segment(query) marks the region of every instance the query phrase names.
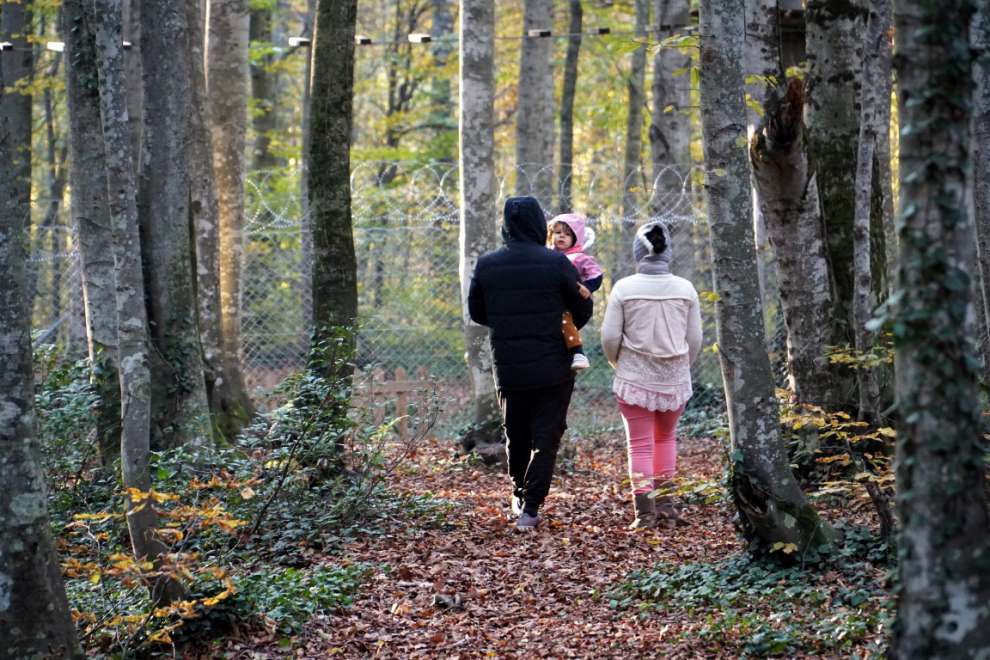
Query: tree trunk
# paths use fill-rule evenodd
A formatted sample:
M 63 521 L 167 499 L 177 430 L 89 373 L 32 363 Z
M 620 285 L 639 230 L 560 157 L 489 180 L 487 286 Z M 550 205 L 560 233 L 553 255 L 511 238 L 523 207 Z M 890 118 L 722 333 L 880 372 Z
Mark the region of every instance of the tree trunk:
M 94 145 L 102 145 L 98 72 L 92 11 L 85 8 L 84 0 L 63 0 L 62 14 L 66 59 L 66 84 L 69 125 L 70 170 L 72 184 L 71 207 L 74 231 L 78 246 L 88 340 L 88 353 L 96 375 L 94 383 L 99 394 L 97 417 L 97 446 L 102 464 L 107 467 L 120 452 L 120 387 L 117 372 L 117 323 L 113 256 L 106 251 L 112 240 L 107 193 L 105 152 Z
M 894 658 L 981 658 L 990 647 L 990 575 L 986 565 L 990 552 L 990 520 L 976 368 L 972 342 L 965 329 L 970 302 L 970 279 L 967 272 L 972 246 L 970 219 L 965 202 L 965 177 L 969 140 L 969 101 L 973 84 L 968 26 L 971 3 L 961 0 L 932 3 L 920 0 L 899 0 L 896 5 L 898 102 L 901 131 L 900 168 L 899 278 L 893 328 L 896 351 L 898 419 L 896 474 L 900 525 L 900 590 L 890 654 Z
M 312 56 L 312 79 L 309 135 L 308 190 L 313 249 L 312 277 L 314 336 L 318 342 L 330 338 L 334 327 L 353 328 L 357 315 L 356 263 L 352 225 L 350 183 L 350 145 L 353 116 L 354 38 L 356 23 L 356 0 L 337 1 L 319 0 L 317 4 Z
M 524 0 L 524 22 L 519 74 L 516 137 L 516 194 L 530 194 L 536 197 L 546 209 L 552 204 L 553 187 L 554 87 L 552 64 L 554 39 L 527 36 L 529 30 L 539 29 L 553 30 L 553 0 Z
M 271 152 L 272 136 L 276 130 L 277 119 L 276 106 L 276 79 L 271 69 L 273 57 L 266 55 L 250 66 L 251 93 L 254 103 L 251 121 L 254 135 L 254 139 L 251 168 L 257 171 L 270 171 L 284 164 Z M 271 46 L 273 39 L 272 29 L 273 9 L 270 5 L 250 9 L 249 41 L 264 47 Z
M 483 455 L 493 455 L 502 442 L 492 375 L 492 360 L 487 328 L 471 321 L 467 310 L 467 295 L 471 277 L 479 257 L 495 246 L 496 208 L 496 185 L 494 163 L 494 0 L 464 0 L 461 5 L 460 22 L 460 217 L 460 250 L 459 267 L 462 315 L 468 371 L 473 401 L 473 429 L 461 441 L 466 449 L 478 449 Z
M 184 9 L 178 11 L 169 0 L 145 0 L 141 4 L 144 105 L 143 151 L 138 206 L 141 229 L 142 258 L 146 281 L 150 335 L 153 347 L 152 358 L 162 363 L 152 365 L 157 377 L 152 382 L 152 446 L 162 448 L 178 446 L 188 443 L 204 444 L 211 435 L 193 277 L 193 254 L 190 224 L 190 190 L 188 166 L 189 120 L 192 104 L 187 24 Z
M 450 77 L 443 70 L 447 65 L 453 46 L 449 39 L 454 27 L 454 17 L 452 13 L 450 0 L 432 0 L 432 21 L 431 26 L 433 66 L 438 73 L 431 79 L 431 95 L 432 115 L 431 122 L 434 126 L 434 141 L 440 145 L 437 160 L 446 163 L 453 163 L 455 156 L 454 151 L 457 137 Z
M 635 30 L 637 38 L 642 42 L 633 53 L 629 76 L 627 83 L 628 105 L 623 163 L 622 238 L 622 245 L 631 245 L 635 233 L 635 219 L 639 206 L 636 191 L 643 188 L 643 179 L 641 170 L 643 109 L 645 103 L 646 31 L 649 18 L 649 7 L 648 0 L 635 0 L 636 15 Z M 615 277 L 618 278 L 631 273 L 634 265 L 628 257 L 617 264 Z
M 808 79 L 808 95 L 806 115 L 808 145 L 820 193 L 831 275 L 834 282 L 831 314 L 832 344 L 853 344 L 853 261 L 855 201 L 855 167 L 860 118 L 857 106 L 860 99 L 864 36 L 867 0 L 836 2 L 829 0 L 808 0 L 806 7 Z M 832 398 L 838 403 L 852 403 L 849 378 L 833 373 Z
M 300 224 L 301 262 L 302 273 L 311 273 L 314 262 L 313 253 L 312 224 L 309 211 L 309 165 L 311 138 L 310 125 L 313 60 L 311 56 L 306 58 L 302 99 L 302 151 L 300 159 L 299 187 L 301 216 Z M 300 292 L 303 302 L 303 318 L 311 324 L 313 317 L 312 277 L 302 277 L 300 284 Z M 313 37 L 316 18 L 316 0 L 306 0 L 306 11 L 305 34 L 311 38 Z M 310 337 L 313 327 L 306 327 L 305 336 Z
M 692 163 L 689 149 L 691 132 L 689 113 L 690 93 L 686 88 L 688 77 L 674 73 L 687 71 L 691 65 L 691 57 L 678 49 L 668 47 L 655 50 L 653 62 L 654 69 L 651 90 L 653 104 L 649 132 L 653 195 L 650 204 L 650 212 L 652 217 L 663 217 L 670 212 L 672 203 L 680 203 Z M 670 226 L 673 243 L 677 246 L 675 268 L 678 275 L 693 281 L 696 277 L 694 234 L 692 223 Z M 654 24 L 659 30 L 683 30 L 690 25 L 690 3 L 686 0 L 656 0 Z
M 125 59 L 125 66 L 128 119 L 132 145 L 133 163 L 135 170 L 135 177 L 139 175 L 141 166 L 144 113 L 144 98 L 142 64 L 142 58 L 140 51 L 143 47 L 141 37 L 141 0 L 123 0 L 123 37 L 132 44 L 129 55 Z
M 882 134 L 889 131 L 889 114 L 891 75 L 890 30 L 890 0 L 871 0 L 864 46 L 860 125 L 855 180 L 854 252 L 853 256 L 854 274 L 853 314 L 854 347 L 859 355 L 867 352 L 873 347 L 873 333 L 865 328 L 876 306 L 871 255 L 871 215 L 874 186 L 873 173 L 878 152 L 877 145 Z M 859 418 L 866 421 L 875 421 L 880 395 L 876 369 L 861 368 L 856 371 L 859 391 Z M 883 216 L 876 220 L 882 226 Z
M 570 16 L 568 42 L 565 61 L 560 113 L 559 199 L 557 207 L 558 213 L 568 213 L 572 211 L 573 203 L 572 196 L 574 108 L 578 71 L 583 16 L 581 0 L 569 0 Z
M 761 121 L 759 109 L 765 107 L 771 93 L 785 82 L 780 8 L 778 0 L 746 0 L 746 32 L 744 49 L 745 57 L 744 73 L 747 114 L 748 137 L 752 141 Z M 762 213 L 759 190 L 754 181 L 752 210 L 757 254 L 758 278 L 762 299 L 769 299 L 772 293 L 767 290 L 778 278 L 774 252 L 767 219 Z
M 127 104 L 120 0 L 93 0 L 92 6 L 99 71 L 99 87 L 112 239 L 112 249 L 116 278 L 115 292 L 122 412 L 121 457 L 123 486 L 145 492 L 150 490 L 151 381 L 148 356 L 150 349 L 139 231 L 131 150 L 131 136 L 127 122 Z M 157 518 L 153 506 L 128 498 L 127 523 L 135 558 L 155 561 L 167 548 L 154 534 Z M 152 587 L 152 596 L 157 603 L 166 604 L 183 597 L 181 586 L 174 579 L 162 578 Z
M 244 181 L 246 170 L 245 140 L 247 117 L 249 64 L 248 59 L 250 13 L 247 0 L 211 0 L 209 14 L 208 91 L 210 125 L 213 137 L 213 160 L 219 203 L 219 252 L 222 376 L 215 386 L 214 397 L 219 406 L 215 420 L 218 429 L 225 437 L 231 437 L 250 421 L 253 411 L 245 386 L 240 364 L 241 309 L 242 303 L 241 277 L 244 257 Z
M 776 257 L 781 301 L 787 333 L 787 354 L 789 383 L 798 401 L 827 407 L 829 403 L 829 364 L 825 355 L 829 337 L 830 289 L 816 177 L 809 169 L 803 135 L 804 86 L 800 79 L 791 79 L 786 88 L 775 88 L 765 101 L 763 120 L 750 143 L 750 162 L 759 204 Z
M 251 126 L 254 131 L 254 141 L 251 158 L 251 169 L 262 171 L 273 170 L 281 164 L 272 152 L 272 137 L 278 117 L 275 111 L 276 100 L 275 77 L 271 70 L 272 60 L 271 55 L 263 55 L 259 61 L 251 64 L 251 97 L 254 101 L 251 117 Z M 262 6 L 251 9 L 250 26 L 248 30 L 250 42 L 265 48 L 272 45 L 272 6 Z
M 51 534 L 47 508 L 47 491 L 35 432 L 33 374 L 31 347 L 31 304 L 28 294 L 27 255 L 31 184 L 31 96 L 11 91 L 17 81 L 30 82 L 34 61 L 27 37 L 31 34 L 31 14 L 24 4 L 4 3 L 0 9 L 0 41 L 10 41 L 19 49 L 0 55 L 0 161 L 4 164 L 0 171 L 0 484 L 0 608 L 0 647 L 6 657 L 81 657 Z
M 774 543 L 795 544 L 798 557 L 813 552 L 830 540 L 831 531 L 806 501 L 791 472 L 780 432 L 778 409 L 766 347 L 761 303 L 756 276 L 756 258 L 749 214 L 751 207 L 749 173 L 744 149 L 745 139 L 742 62 L 744 33 L 743 0 L 702 0 L 700 8 L 701 58 L 700 97 L 706 179 L 706 194 L 712 239 L 718 342 L 729 417 L 732 454 L 731 486 L 745 536 L 761 551 L 770 552 Z
M 990 8 L 984 3 L 978 7 L 971 26 L 972 46 L 977 55 L 973 63 L 973 114 L 972 125 L 973 201 L 975 217 L 975 228 L 978 241 L 979 287 L 975 292 L 981 297 L 984 316 L 977 321 L 982 327 L 981 336 L 990 330 Z M 985 354 L 983 379 L 986 386 L 990 386 L 990 357 Z
M 185 14 L 189 32 L 189 51 L 191 106 L 188 116 L 189 143 L 187 152 L 190 189 L 190 221 L 195 255 L 196 275 L 194 281 L 197 304 L 197 317 L 200 339 L 203 349 L 205 388 L 217 435 L 226 435 L 218 423 L 223 414 L 222 396 L 224 391 L 223 364 L 221 342 L 219 252 L 219 212 L 213 165 L 213 142 L 207 123 L 207 95 L 204 65 L 204 21 L 200 0 L 184 0 Z

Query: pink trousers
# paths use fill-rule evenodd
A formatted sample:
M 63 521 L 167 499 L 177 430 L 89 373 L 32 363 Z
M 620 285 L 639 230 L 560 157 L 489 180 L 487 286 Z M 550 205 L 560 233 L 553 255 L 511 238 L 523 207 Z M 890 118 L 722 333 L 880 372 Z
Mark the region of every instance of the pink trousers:
M 634 494 L 638 494 L 653 491 L 653 478 L 672 478 L 676 473 L 677 446 L 676 441 L 676 426 L 685 406 L 673 411 L 653 411 L 627 403 L 621 399 L 617 399 L 626 432 L 630 479 Z

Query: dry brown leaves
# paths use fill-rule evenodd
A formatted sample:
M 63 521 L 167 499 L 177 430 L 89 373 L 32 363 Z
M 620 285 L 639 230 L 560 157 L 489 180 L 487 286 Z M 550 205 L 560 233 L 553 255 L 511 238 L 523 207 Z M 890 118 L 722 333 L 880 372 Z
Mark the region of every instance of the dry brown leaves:
M 244 638 L 226 649 L 244 657 L 449 657 L 703 657 L 700 648 L 691 649 L 676 639 L 692 622 L 656 615 L 640 617 L 635 610 L 610 609 L 605 592 L 630 571 L 651 566 L 658 561 L 712 561 L 741 549 L 724 507 L 700 505 L 687 510 L 692 526 L 671 531 L 648 532 L 627 530 L 632 514 L 625 486 L 625 452 L 619 435 L 579 451 L 573 471 L 559 474 L 541 514 L 541 527 L 533 534 L 516 533 L 509 518 L 508 478 L 458 458 L 448 443 L 434 440 L 422 447 L 392 487 L 406 493 L 437 496 L 456 503 L 445 524 L 419 528 L 415 519 L 389 521 L 386 535 L 361 538 L 346 549 L 347 559 L 390 567 L 379 572 L 363 586 L 351 609 L 312 620 L 290 650 L 257 641 L 249 653 Z M 682 446 L 680 470 L 684 476 L 712 478 L 720 473 L 718 446 L 711 440 L 690 440 Z

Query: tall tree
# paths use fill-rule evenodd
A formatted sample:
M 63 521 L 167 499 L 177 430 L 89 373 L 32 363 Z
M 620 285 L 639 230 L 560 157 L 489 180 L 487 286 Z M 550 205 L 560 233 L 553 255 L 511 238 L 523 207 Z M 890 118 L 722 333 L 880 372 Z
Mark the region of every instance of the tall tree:
M 531 194 L 537 197 L 545 208 L 550 207 L 554 187 L 553 168 L 554 117 L 554 85 L 552 65 L 553 39 L 528 35 L 530 30 L 552 30 L 554 22 L 553 0 L 524 0 L 523 38 L 520 59 L 516 121 L 516 191 L 520 194 Z
M 31 184 L 31 96 L 14 89 L 15 83 L 31 81 L 33 58 L 29 42 L 31 15 L 24 3 L 0 4 L 0 41 L 12 42 L 18 50 L 0 53 L 0 162 L 5 163 L 0 172 L 0 483 L 4 484 L 0 491 L 0 648 L 6 657 L 83 657 L 78 646 L 51 534 L 47 505 L 47 492 L 35 430 L 33 378 L 30 329 L 32 302 L 28 296 L 27 250 Z
M 561 97 L 560 116 L 559 201 L 556 207 L 560 213 L 570 212 L 572 208 L 571 192 L 572 188 L 573 160 L 574 105 L 577 85 L 583 15 L 581 0 L 569 0 L 570 17 L 568 30 L 569 34 L 565 59 L 563 85 Z
M 83 0 L 64 0 L 62 8 L 63 34 L 65 39 L 66 83 L 69 123 L 69 163 L 72 183 L 71 210 L 74 233 L 78 246 L 87 325 L 88 350 L 99 394 L 97 417 L 97 446 L 102 463 L 107 466 L 119 453 L 120 433 L 120 417 L 119 382 L 117 374 L 117 325 L 113 260 L 106 248 L 112 243 L 107 191 L 105 153 L 94 145 L 101 145 L 103 139 L 100 122 L 100 104 L 94 27 L 90 22 L 91 11 L 86 11 Z
M 746 0 L 746 32 L 744 48 L 744 72 L 747 115 L 748 136 L 752 140 L 758 128 L 761 116 L 760 108 L 765 108 L 771 90 L 784 82 L 782 55 L 781 5 L 777 0 Z M 775 281 L 776 270 L 775 251 L 772 247 L 771 233 L 767 225 L 772 220 L 765 217 L 761 209 L 760 191 L 754 180 L 753 193 L 753 222 L 758 260 L 757 264 L 761 295 L 767 298 L 769 282 Z
M 247 0 L 210 0 L 208 70 L 207 81 L 210 123 L 213 139 L 213 160 L 219 204 L 219 245 L 222 375 L 214 388 L 214 398 L 219 404 L 216 417 L 218 428 L 227 436 L 233 435 L 250 420 L 252 411 L 240 365 L 241 305 L 241 278 L 244 256 L 244 182 L 246 171 L 246 136 L 249 64 L 248 59 L 250 13 Z
M 495 245 L 496 207 L 496 182 L 494 168 L 494 0 L 464 0 L 461 5 L 460 22 L 460 124 L 459 156 L 460 184 L 460 253 L 459 266 L 462 314 L 469 378 L 472 390 L 474 432 L 461 440 L 467 449 L 478 447 L 482 452 L 501 443 L 493 380 L 491 375 L 492 361 L 487 329 L 470 320 L 467 307 L 467 295 L 471 277 L 479 257 Z
M 631 244 L 635 231 L 634 217 L 638 207 L 636 190 L 642 190 L 641 160 L 642 154 L 643 110 L 645 103 L 646 44 L 646 31 L 649 19 L 649 0 L 635 0 L 636 17 L 635 22 L 636 37 L 642 41 L 633 53 L 627 85 L 628 103 L 623 163 L 623 190 L 622 211 L 623 245 Z M 617 276 L 628 274 L 632 265 L 631 260 L 627 259 L 619 263 Z
M 453 162 L 456 137 L 456 123 L 450 77 L 443 72 L 453 48 L 453 43 L 450 38 L 454 28 L 454 17 L 451 10 L 451 0 L 432 0 L 432 18 L 431 27 L 433 66 L 436 72 L 431 81 L 431 100 L 432 104 L 431 123 L 434 127 L 434 143 L 439 143 L 440 154 L 438 160 L 445 162 Z
M 990 329 L 990 6 L 979 2 L 972 23 L 972 47 L 977 55 L 973 63 L 973 108 L 972 131 L 973 193 L 975 229 L 978 240 L 979 287 L 976 292 L 981 296 L 984 317 L 978 320 L 985 332 Z M 984 385 L 990 385 L 990 355 L 984 352 Z
M 127 106 L 124 58 L 122 44 L 122 15 L 121 0 L 92 0 L 86 21 L 93 23 L 98 63 L 100 104 L 112 238 L 112 246 L 116 283 L 115 291 L 122 421 L 121 448 L 122 481 L 125 487 L 147 493 L 150 489 L 151 381 L 149 366 L 150 345 L 148 332 L 134 173 L 131 152 L 132 138 L 127 121 Z M 133 553 L 138 560 L 156 561 L 168 549 L 155 534 L 157 513 L 147 502 L 129 497 L 127 522 Z M 153 599 L 159 603 L 168 603 L 181 597 L 182 589 L 177 581 L 163 576 L 152 588 Z
M 750 218 L 751 194 L 745 150 L 745 113 L 741 64 L 744 35 L 744 0 L 702 0 L 700 7 L 701 54 L 700 97 L 707 200 L 713 255 L 718 343 L 728 411 L 733 455 L 731 486 L 747 538 L 762 541 L 764 552 L 777 542 L 794 543 L 801 552 L 812 551 L 829 541 L 830 530 L 806 501 L 790 469 L 782 439 L 770 365 L 766 350 L 761 301 L 756 276 L 756 258 Z
M 274 1 L 264 3 L 251 3 L 250 15 L 249 38 L 250 42 L 257 45 L 261 54 L 250 66 L 251 95 L 253 100 L 253 110 L 251 116 L 254 138 L 251 167 L 255 170 L 272 170 L 282 164 L 272 150 L 272 139 L 277 123 L 277 102 L 276 77 L 271 68 L 275 59 L 269 51 L 273 38 Z
M 221 344 L 219 249 L 219 211 L 213 165 L 213 142 L 208 122 L 205 57 L 204 19 L 201 0 L 184 0 L 185 15 L 189 31 L 189 71 L 191 104 L 187 116 L 190 139 L 186 149 L 190 187 L 190 224 L 194 249 L 196 276 L 194 280 L 196 292 L 198 329 L 203 351 L 205 386 L 210 409 L 214 416 L 215 423 L 223 418 L 223 396 L 226 390 L 223 372 L 223 352 Z M 222 424 L 218 430 L 222 436 L 226 431 Z
M 357 316 L 356 261 L 352 225 L 350 183 L 350 152 L 353 115 L 354 54 L 357 0 L 318 0 L 315 11 L 309 126 L 308 193 L 313 249 L 312 280 L 314 326 L 317 340 L 326 339 L 328 330 L 336 326 L 353 327 Z
M 170 0 L 146 0 L 140 4 L 142 28 L 141 56 L 142 60 L 144 108 L 143 147 L 138 203 L 141 232 L 142 261 L 146 280 L 149 324 L 157 377 L 152 380 L 152 445 L 162 447 L 204 442 L 211 435 L 193 277 L 192 240 L 190 226 L 190 188 L 188 166 L 189 114 L 192 106 L 187 23 L 185 11 L 177 11 Z
M 857 107 L 860 99 L 864 36 L 868 0 L 837 2 L 830 0 L 808 0 L 805 13 L 808 72 L 808 93 L 806 113 L 808 145 L 819 189 L 832 279 L 834 283 L 831 309 L 832 344 L 852 344 L 853 273 L 853 229 L 855 202 L 855 168 L 850 165 L 856 162 L 860 115 Z M 813 403 L 837 405 L 850 402 L 847 378 L 837 377 L 833 370 L 830 401 L 817 401 Z
M 653 195 L 650 206 L 651 216 L 660 217 L 669 210 L 669 202 L 680 197 L 691 166 L 690 146 L 691 130 L 689 114 L 690 94 L 684 78 L 679 75 L 691 67 L 691 57 L 682 49 L 667 46 L 656 49 L 654 53 L 651 90 L 652 102 L 649 136 Z M 655 0 L 653 25 L 662 33 L 685 34 L 690 22 L 690 3 L 686 0 Z M 676 270 L 681 276 L 693 280 L 695 273 L 695 248 L 693 240 L 694 233 L 692 224 L 675 225 L 670 228 L 675 244 L 690 247 L 678 252 Z
M 144 94 L 142 80 L 142 58 L 137 51 L 142 47 L 141 34 L 141 0 L 123 0 L 123 33 L 124 39 L 131 43 L 132 56 L 125 58 L 125 65 L 129 129 L 131 134 L 133 161 L 136 176 L 139 173 L 142 143 L 144 114 Z
M 750 159 L 753 182 L 757 193 L 758 209 L 765 223 L 769 239 L 775 253 L 781 301 L 787 334 L 788 384 L 799 401 L 819 405 L 829 400 L 829 365 L 825 354 L 829 341 L 830 282 L 816 176 L 809 163 L 804 140 L 805 133 L 802 118 L 805 105 L 804 83 L 799 79 L 791 79 L 785 87 L 773 87 L 763 104 L 764 116 L 750 142 Z
M 972 249 L 971 226 L 965 198 L 972 74 L 968 19 L 974 5 L 966 0 L 933 3 L 922 0 L 899 0 L 896 4 L 898 106 L 901 129 L 900 163 L 899 276 L 893 327 L 897 364 L 897 395 L 899 410 L 896 473 L 900 524 L 900 590 L 890 656 L 897 658 L 976 658 L 990 650 L 990 571 L 986 570 L 990 549 L 990 522 L 974 348 L 965 326 L 970 303 L 969 253 Z
M 855 349 L 860 353 L 868 352 L 873 346 L 873 334 L 865 325 L 872 317 L 876 302 L 873 272 L 871 223 L 875 185 L 874 176 L 880 151 L 879 143 L 889 132 L 892 59 L 889 34 L 891 15 L 890 0 L 870 0 L 864 47 L 864 58 L 860 107 L 860 131 L 858 141 L 855 179 L 854 254 L 853 332 Z M 859 395 L 859 417 L 872 422 L 876 416 L 880 395 L 876 369 L 860 367 L 857 371 Z M 879 218 L 873 218 L 873 223 L 883 227 L 884 219 L 881 205 Z

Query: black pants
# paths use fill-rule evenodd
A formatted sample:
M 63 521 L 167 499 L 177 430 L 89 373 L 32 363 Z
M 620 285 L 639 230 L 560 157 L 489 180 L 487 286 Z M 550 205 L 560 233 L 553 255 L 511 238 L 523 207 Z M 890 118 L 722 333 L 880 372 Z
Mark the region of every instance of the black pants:
M 566 428 L 566 417 L 575 379 L 571 377 L 563 383 L 546 388 L 519 390 L 498 390 L 498 399 L 503 419 L 503 426 L 507 440 L 508 470 L 513 483 L 514 495 L 523 499 L 527 513 L 535 515 L 549 491 L 561 438 Z

